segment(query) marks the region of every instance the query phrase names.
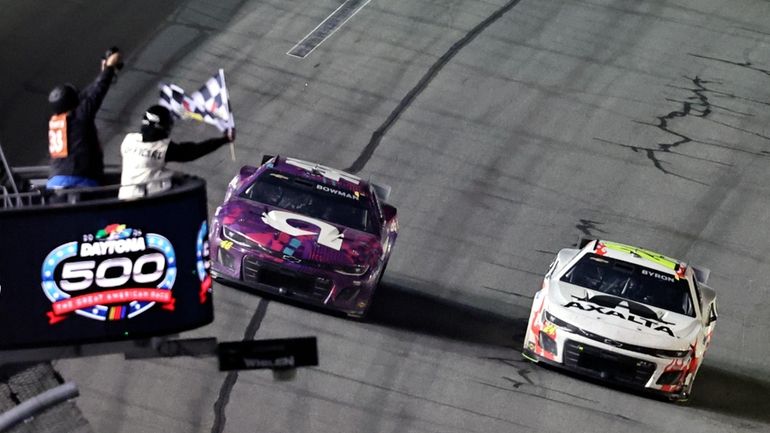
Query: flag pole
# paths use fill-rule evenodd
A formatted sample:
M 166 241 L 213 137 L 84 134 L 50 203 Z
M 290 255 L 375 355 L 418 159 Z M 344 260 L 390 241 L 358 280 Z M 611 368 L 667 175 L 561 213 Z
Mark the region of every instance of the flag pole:
M 229 119 L 229 126 L 234 129 L 234 119 L 233 114 L 230 107 L 229 94 L 229 89 L 228 91 L 225 80 L 224 71 L 220 67 L 219 72 L 222 82 L 222 86 L 225 91 L 226 97 L 226 101 Z M 230 149 L 231 159 L 234 163 L 236 161 L 235 154 L 235 150 L 234 141 L 230 141 Z

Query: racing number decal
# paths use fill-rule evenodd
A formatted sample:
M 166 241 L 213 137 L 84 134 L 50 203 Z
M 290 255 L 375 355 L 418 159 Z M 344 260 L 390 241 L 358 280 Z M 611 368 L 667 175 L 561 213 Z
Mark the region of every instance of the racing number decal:
M 339 251 L 341 250 L 344 237 L 334 226 L 325 222 L 306 216 L 283 211 L 273 210 L 262 214 L 262 221 L 266 224 L 274 228 L 291 236 L 295 236 L 318 235 L 317 243 Z M 291 225 L 288 220 L 295 220 L 300 221 L 314 225 L 320 229 L 319 233 L 304 230 Z
M 67 113 L 63 113 L 61 114 L 53 115 L 49 121 L 49 151 L 51 158 L 58 159 L 68 157 L 67 128 Z

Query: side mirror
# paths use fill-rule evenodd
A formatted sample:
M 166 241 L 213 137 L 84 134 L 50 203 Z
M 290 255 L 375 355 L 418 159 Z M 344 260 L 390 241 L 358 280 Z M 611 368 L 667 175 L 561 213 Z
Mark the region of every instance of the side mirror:
M 257 171 L 257 167 L 246 165 L 241 167 L 239 174 L 241 179 L 245 179 L 253 174 Z
M 263 165 L 272 159 L 275 155 L 264 154 L 262 157 L 262 159 L 260 165 Z

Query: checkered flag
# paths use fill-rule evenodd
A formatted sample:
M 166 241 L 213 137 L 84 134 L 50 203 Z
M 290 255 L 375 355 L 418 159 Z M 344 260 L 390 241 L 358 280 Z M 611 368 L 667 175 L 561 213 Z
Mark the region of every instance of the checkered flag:
M 181 87 L 173 84 L 163 84 L 160 89 L 160 104 L 166 107 L 179 118 L 201 121 L 215 126 L 221 131 L 234 128 L 234 120 L 229 103 L 229 95 L 227 90 L 223 69 L 220 70 L 212 77 L 197 91 L 188 96 Z
M 173 84 L 169 85 L 163 84 L 160 88 L 160 100 L 159 104 L 167 108 L 175 117 L 179 118 L 184 116 L 185 111 L 184 107 L 186 96 L 183 89 L 178 86 Z

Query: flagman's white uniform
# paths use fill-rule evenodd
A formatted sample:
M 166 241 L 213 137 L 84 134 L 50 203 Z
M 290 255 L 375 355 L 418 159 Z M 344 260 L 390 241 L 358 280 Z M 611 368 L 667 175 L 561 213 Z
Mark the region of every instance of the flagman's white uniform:
M 197 143 L 191 142 L 177 143 L 171 140 L 169 135 L 173 126 L 173 116 L 166 107 L 155 105 L 148 108 L 142 119 L 141 133 L 128 133 L 121 144 L 122 166 L 121 187 L 119 193 L 119 198 L 124 199 L 138 198 L 157 193 L 171 188 L 173 171 L 164 169 L 167 162 L 185 162 L 192 161 L 214 151 L 221 146 L 234 140 L 235 133 L 233 129 L 227 130 L 223 137 L 213 138 Z
M 171 188 L 171 171 L 165 169 L 166 161 L 166 155 L 170 142 L 169 138 L 151 142 L 142 142 L 142 133 L 128 133 L 121 145 L 121 154 L 123 159 L 121 181 L 122 186 L 119 192 L 120 199 L 136 198 L 166 190 Z

